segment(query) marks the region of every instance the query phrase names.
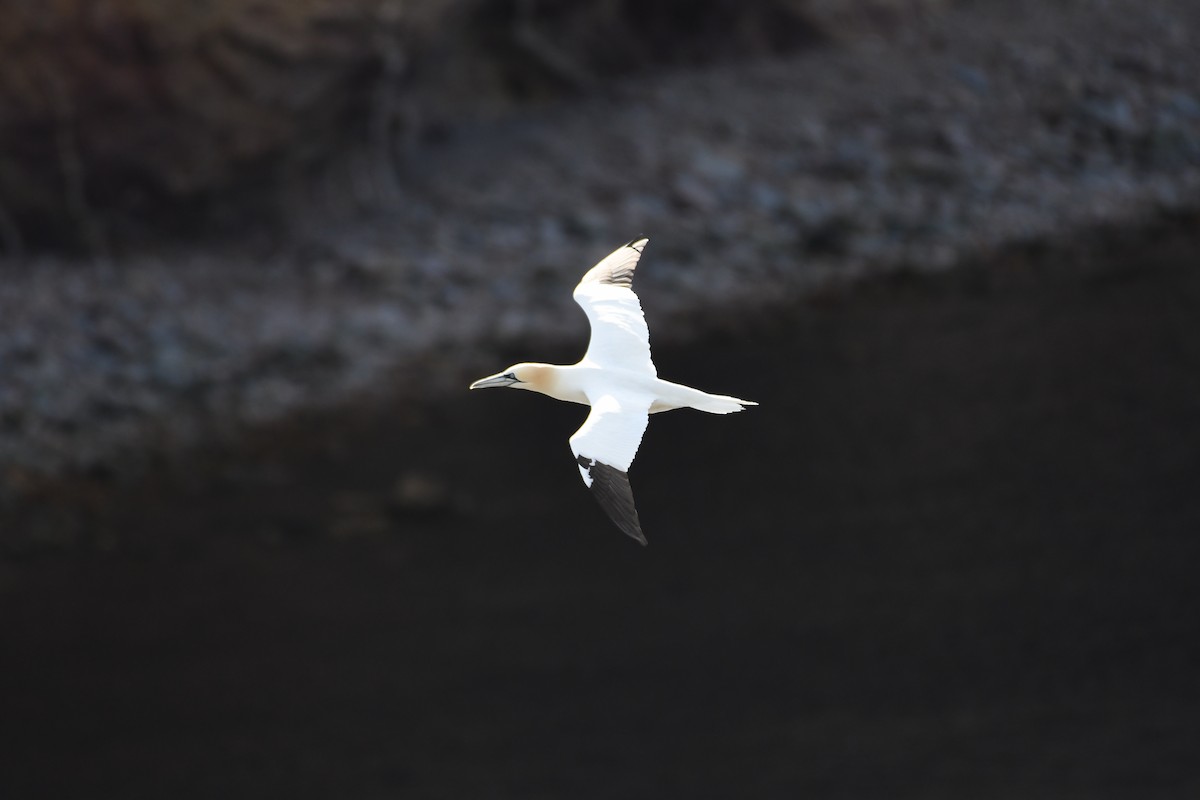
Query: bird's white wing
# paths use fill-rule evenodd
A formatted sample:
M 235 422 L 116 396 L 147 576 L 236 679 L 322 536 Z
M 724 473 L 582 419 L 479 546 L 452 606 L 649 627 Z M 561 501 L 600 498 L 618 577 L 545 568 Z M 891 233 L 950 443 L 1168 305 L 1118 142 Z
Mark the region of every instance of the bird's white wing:
M 569 441 L 583 480 L 607 514 L 622 531 L 645 546 L 646 540 L 641 530 L 627 473 L 635 456 L 648 423 L 648 413 L 652 398 L 639 396 L 620 397 L 607 393 L 592 402 L 592 410 L 585 422 Z
M 620 247 L 587 272 L 573 292 L 574 299 L 585 311 L 591 326 L 591 338 L 585 358 L 602 367 L 635 371 L 657 375 L 650 353 L 648 329 L 639 300 L 631 288 L 635 269 L 648 239 L 638 238 Z

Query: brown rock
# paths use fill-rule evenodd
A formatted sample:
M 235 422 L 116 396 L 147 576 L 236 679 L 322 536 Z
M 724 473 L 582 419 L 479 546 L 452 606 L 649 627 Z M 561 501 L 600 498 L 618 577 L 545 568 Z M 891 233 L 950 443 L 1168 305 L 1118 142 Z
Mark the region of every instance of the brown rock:
M 338 124 L 369 88 L 368 76 L 384 50 L 380 0 L 216 0 L 204 3 L 163 3 L 156 0 L 14 0 L 0 17 L 0 107 L 5 111 L 0 136 L 0 203 L 13 229 L 32 239 L 69 235 L 92 247 L 103 244 L 103 223 L 113 206 L 134 213 L 148 209 L 154 197 L 193 198 L 243 177 L 245 169 L 282 150 L 319 149 L 338 133 Z

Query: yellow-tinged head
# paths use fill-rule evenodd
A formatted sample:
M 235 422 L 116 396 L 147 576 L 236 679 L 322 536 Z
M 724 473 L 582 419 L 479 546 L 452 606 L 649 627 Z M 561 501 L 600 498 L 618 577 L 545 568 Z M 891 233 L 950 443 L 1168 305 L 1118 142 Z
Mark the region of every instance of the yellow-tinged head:
M 509 387 L 536 391 L 546 393 L 552 388 L 553 376 L 553 369 L 551 365 L 531 363 L 522 363 L 514 365 L 499 373 L 478 380 L 470 385 L 469 389 L 486 388 L 498 388 Z

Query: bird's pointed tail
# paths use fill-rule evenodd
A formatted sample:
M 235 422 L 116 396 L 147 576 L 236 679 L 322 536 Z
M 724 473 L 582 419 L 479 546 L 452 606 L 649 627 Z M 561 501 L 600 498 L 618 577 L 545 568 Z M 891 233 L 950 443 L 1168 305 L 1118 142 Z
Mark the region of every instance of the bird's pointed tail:
M 748 406 L 757 406 L 757 402 L 745 400 L 726 395 L 705 395 L 704 397 L 690 404 L 692 408 L 709 413 L 718 414 L 728 414 L 742 411 Z

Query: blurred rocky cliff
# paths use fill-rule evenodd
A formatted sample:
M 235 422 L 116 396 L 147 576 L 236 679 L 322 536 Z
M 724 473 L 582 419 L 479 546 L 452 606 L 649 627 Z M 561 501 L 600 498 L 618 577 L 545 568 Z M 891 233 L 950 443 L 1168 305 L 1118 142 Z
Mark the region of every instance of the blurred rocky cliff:
M 550 0 L 217 0 L 197 4 L 145 0 L 8 0 L 0 17 L 0 237 L 10 252 L 24 245 L 104 249 L 114 240 L 137 239 L 164 227 L 168 234 L 246 215 L 260 222 L 272 188 L 336 154 L 339 148 L 364 138 L 391 148 L 420 137 L 422 130 L 478 110 L 592 87 L 599 79 L 656 64 L 706 63 L 725 56 L 784 52 L 819 38 L 819 17 L 847 26 L 846 6 L 859 6 L 859 21 L 914 3 L 810 3 L 763 0 L 741 4 L 730 0 L 579 3 Z
M 172 4 L 143 0 L 7 0 L 0 22 L 0 463 L 0 506 L 48 474 L 111 475 L 150 458 L 362 395 L 426 399 L 460 387 L 498 349 L 536 339 L 581 350 L 588 332 L 569 291 L 586 267 L 635 234 L 652 238 L 638 283 L 656 344 L 680 343 L 723 321 L 792 303 L 818 289 L 888 274 L 1014 263 L 1011 253 L 1089 240 L 1101 230 L 1152 230 L 1155 221 L 1193 222 L 1200 208 L 1200 6 L 1190 0 L 1012 0 L 835 0 L 535 2 L 464 0 L 424 2 L 236 0 Z

